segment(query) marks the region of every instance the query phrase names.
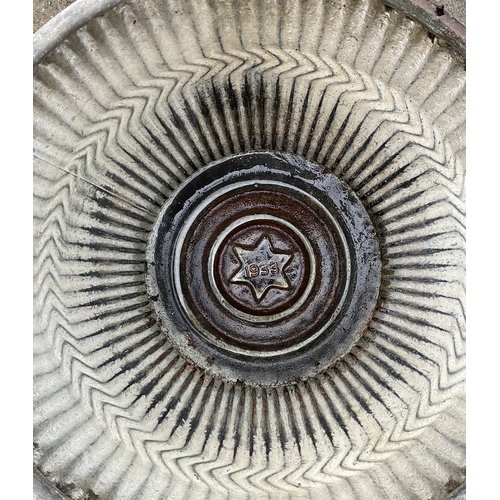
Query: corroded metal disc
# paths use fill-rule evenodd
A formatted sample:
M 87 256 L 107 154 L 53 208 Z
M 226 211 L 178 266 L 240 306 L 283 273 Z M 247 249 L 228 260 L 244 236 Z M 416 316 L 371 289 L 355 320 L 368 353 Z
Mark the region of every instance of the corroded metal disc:
M 49 490 L 56 488 L 70 499 L 129 500 L 445 500 L 465 485 L 465 330 L 464 326 L 465 172 L 465 95 L 464 38 L 451 19 L 424 1 L 391 0 L 391 5 L 412 4 L 410 17 L 378 0 L 90 0 L 74 4 L 72 22 L 57 22 L 52 36 L 36 48 L 34 75 L 34 463 Z
M 222 160 L 205 168 L 181 186 L 162 211 L 150 239 L 148 270 L 150 296 L 155 297 L 155 310 L 167 335 L 180 351 L 200 366 L 217 376 L 233 381 L 241 380 L 254 385 L 272 385 L 295 381 L 317 374 L 349 351 L 367 327 L 377 302 L 381 275 L 380 253 L 375 231 L 363 206 L 349 187 L 332 174 L 297 157 L 267 153 L 251 153 Z

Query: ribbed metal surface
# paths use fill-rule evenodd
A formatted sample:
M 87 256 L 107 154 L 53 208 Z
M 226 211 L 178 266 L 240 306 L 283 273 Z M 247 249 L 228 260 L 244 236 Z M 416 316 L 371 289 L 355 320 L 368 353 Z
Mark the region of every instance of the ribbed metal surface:
M 39 469 L 74 498 L 127 499 L 397 499 L 414 500 L 445 499 L 465 481 L 464 198 L 465 146 L 465 74 L 463 62 L 418 24 L 377 1 L 184 1 L 124 2 L 84 25 L 35 67 L 34 80 L 34 248 L 35 254 L 34 421 L 35 463 Z M 145 284 L 147 239 L 163 206 L 183 182 L 209 162 L 254 149 L 292 153 L 318 163 L 349 185 L 363 204 L 377 232 L 383 261 L 380 302 L 366 333 L 345 358 L 320 375 L 294 384 L 263 388 L 218 380 L 181 357 L 160 329 Z

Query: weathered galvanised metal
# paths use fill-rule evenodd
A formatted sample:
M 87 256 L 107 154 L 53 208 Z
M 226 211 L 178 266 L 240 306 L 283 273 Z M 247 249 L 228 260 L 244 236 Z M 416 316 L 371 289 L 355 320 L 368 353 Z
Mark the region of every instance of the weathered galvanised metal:
M 465 29 L 441 8 L 422 0 L 141 0 L 80 0 L 35 35 L 34 74 L 34 430 L 35 498 L 46 500 L 261 500 L 444 500 L 465 498 L 465 340 L 464 319 Z

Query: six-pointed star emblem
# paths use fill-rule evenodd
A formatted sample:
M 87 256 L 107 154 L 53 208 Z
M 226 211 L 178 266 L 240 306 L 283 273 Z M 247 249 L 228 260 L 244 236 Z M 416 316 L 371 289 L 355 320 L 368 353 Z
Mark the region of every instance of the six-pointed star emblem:
M 260 301 L 268 289 L 272 287 L 285 289 L 289 288 L 289 283 L 283 271 L 283 267 L 291 259 L 292 255 L 282 253 L 278 253 L 274 251 L 267 236 L 263 236 L 255 248 L 251 249 L 235 246 L 234 250 L 241 263 L 241 267 L 235 275 L 229 280 L 233 283 L 247 283 L 254 292 L 257 301 Z

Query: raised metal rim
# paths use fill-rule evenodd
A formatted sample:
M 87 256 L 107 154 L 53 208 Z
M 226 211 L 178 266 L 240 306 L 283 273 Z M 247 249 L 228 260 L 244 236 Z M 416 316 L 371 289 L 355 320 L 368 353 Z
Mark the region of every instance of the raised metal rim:
M 70 500 L 69 498 L 56 488 L 57 487 L 35 467 L 33 469 L 33 500 Z M 446 500 L 466 500 L 466 486 L 452 493 Z
M 47 54 L 75 31 L 92 19 L 123 2 L 123 0 L 78 0 L 58 14 L 38 30 L 33 36 L 33 66 L 38 65 Z M 447 14 L 439 15 L 436 6 L 428 0 L 381 0 L 385 5 L 401 11 L 409 17 L 422 25 L 437 37 L 441 38 L 462 55 L 466 57 L 466 28 L 459 21 Z
M 35 467 L 33 467 L 33 500 L 69 500 L 69 498 L 65 495 L 45 476 Z
M 52 50 L 70 35 L 92 19 L 121 3 L 124 0 L 78 0 L 66 8 L 39 29 L 33 36 L 33 65 L 36 66 Z
M 381 0 L 385 5 L 404 12 L 407 16 L 416 21 L 425 27 L 433 34 L 447 42 L 452 47 L 459 52 L 462 56 L 466 57 L 466 29 L 464 25 L 451 16 L 445 13 L 440 15 L 437 7 L 428 0 Z

